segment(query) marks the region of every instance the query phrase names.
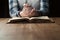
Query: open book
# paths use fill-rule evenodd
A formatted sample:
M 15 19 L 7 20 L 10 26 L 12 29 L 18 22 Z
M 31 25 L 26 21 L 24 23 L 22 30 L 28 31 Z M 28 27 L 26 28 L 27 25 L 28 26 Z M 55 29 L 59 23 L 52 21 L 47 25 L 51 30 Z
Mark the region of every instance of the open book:
M 14 17 L 8 20 L 8 23 L 12 23 L 21 22 L 35 22 L 33 23 L 38 22 L 53 22 L 53 20 L 49 20 L 51 19 L 47 16 L 41 16 L 39 17 L 30 17 L 32 18 L 28 17 Z

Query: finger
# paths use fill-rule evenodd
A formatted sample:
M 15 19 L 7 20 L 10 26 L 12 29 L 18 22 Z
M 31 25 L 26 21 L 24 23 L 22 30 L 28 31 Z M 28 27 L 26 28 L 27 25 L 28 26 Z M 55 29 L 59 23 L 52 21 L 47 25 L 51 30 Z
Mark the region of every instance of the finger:
M 24 4 L 23 6 L 28 6 L 28 4 Z
M 29 7 L 30 7 L 30 5 L 26 3 L 27 4 L 25 4 L 22 6 Z
M 34 8 L 31 10 L 35 11 L 37 9 Z
M 35 12 L 35 8 L 31 10 L 31 13 Z

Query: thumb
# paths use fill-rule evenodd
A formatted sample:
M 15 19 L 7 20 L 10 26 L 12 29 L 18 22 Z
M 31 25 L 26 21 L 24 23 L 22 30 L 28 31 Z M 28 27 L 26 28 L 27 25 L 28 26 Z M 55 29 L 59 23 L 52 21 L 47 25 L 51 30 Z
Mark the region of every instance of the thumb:
M 34 7 L 31 11 L 31 13 L 36 11 L 36 9 Z

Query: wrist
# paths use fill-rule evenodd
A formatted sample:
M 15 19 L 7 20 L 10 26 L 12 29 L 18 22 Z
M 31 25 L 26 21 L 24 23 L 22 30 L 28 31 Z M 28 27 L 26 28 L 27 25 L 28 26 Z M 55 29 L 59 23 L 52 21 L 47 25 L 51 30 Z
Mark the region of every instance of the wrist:
M 18 16 L 21 17 L 21 12 L 20 13 L 19 11 Z

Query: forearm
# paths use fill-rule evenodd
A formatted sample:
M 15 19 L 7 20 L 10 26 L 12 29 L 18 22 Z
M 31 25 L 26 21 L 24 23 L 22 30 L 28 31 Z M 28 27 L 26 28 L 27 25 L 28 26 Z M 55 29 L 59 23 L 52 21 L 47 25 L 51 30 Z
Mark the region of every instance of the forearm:
M 38 15 L 41 16 L 47 16 L 49 13 L 48 9 L 46 10 L 37 10 Z
M 48 5 L 49 1 L 50 0 L 41 0 L 40 3 L 40 10 L 36 10 L 42 15 L 48 15 L 49 13 L 49 3 Z
M 10 17 L 18 17 L 19 16 L 19 12 L 20 12 L 18 9 L 18 5 L 17 0 L 9 0 L 9 11 Z
M 12 11 L 9 11 L 10 17 L 18 17 L 19 15 L 19 11 L 14 10 L 10 10 Z

